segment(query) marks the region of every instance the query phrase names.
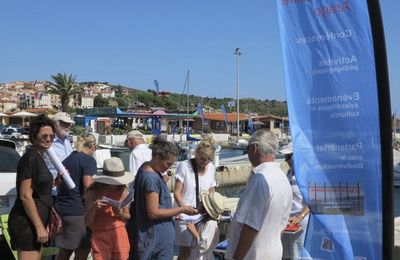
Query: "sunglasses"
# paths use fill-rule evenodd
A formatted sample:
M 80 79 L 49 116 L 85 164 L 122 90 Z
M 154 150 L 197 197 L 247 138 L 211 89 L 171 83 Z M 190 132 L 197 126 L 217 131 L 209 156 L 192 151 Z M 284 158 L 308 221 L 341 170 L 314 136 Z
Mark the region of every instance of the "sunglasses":
M 198 158 L 202 161 L 208 161 L 209 162 L 214 160 L 210 157 L 203 157 L 201 156 Z
M 44 134 L 38 137 L 43 140 L 47 140 L 49 138 L 52 140 L 54 140 L 55 136 L 55 134 Z

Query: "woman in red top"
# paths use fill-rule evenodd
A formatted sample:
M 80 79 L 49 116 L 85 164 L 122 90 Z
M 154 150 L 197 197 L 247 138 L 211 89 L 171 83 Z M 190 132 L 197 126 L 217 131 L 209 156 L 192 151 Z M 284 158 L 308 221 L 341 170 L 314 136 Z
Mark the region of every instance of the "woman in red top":
M 122 202 L 126 197 L 128 192 L 126 185 L 133 181 L 134 176 L 128 172 L 124 172 L 124 167 L 120 158 L 113 157 L 104 161 L 103 171 L 102 174 L 95 174 L 93 177 L 94 182 L 87 190 L 85 207 L 86 205 L 85 224 L 93 231 L 91 244 L 93 257 L 95 260 L 108 259 L 119 259 L 124 260 L 128 259 L 130 247 L 128 236 L 125 226 L 125 222 L 130 219 L 129 208 L 128 206 L 121 208 L 118 204 Z

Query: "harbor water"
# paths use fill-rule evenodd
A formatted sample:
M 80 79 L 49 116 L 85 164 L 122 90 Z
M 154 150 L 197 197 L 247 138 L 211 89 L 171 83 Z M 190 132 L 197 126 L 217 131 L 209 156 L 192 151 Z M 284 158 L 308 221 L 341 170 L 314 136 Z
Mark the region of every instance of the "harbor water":
M 224 195 L 228 197 L 240 197 L 240 192 L 244 189 L 245 185 L 234 185 L 236 186 L 217 187 L 217 191 Z M 243 155 L 244 150 L 236 149 L 222 149 L 219 154 L 220 159 L 234 157 Z M 394 188 L 394 216 L 399 218 L 400 214 L 400 187 L 396 187 L 398 188 Z M 126 149 L 116 151 L 112 151 L 112 156 L 116 156 L 120 157 L 123 161 L 126 168 L 128 168 L 129 155 L 129 151 Z

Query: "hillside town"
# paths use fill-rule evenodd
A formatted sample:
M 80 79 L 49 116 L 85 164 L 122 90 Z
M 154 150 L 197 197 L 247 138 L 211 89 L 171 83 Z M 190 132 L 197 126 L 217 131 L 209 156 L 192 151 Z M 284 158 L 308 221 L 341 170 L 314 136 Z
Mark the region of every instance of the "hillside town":
M 4 114 L 1 118 L 1 125 L 15 125 L 21 127 L 28 127 L 31 119 L 36 115 L 43 114 L 50 117 L 59 111 L 68 111 L 77 123 L 75 127 L 77 130 L 95 132 L 101 134 L 120 134 L 133 129 L 139 129 L 148 134 L 181 134 L 186 133 L 197 134 L 210 133 L 235 135 L 239 132 L 243 137 L 260 128 L 267 128 L 281 137 L 289 134 L 288 117 L 274 114 L 260 115 L 256 112 L 244 111 L 237 114 L 231 109 L 227 110 L 205 104 L 204 106 L 193 102 L 189 104 L 181 104 L 179 108 L 164 107 L 158 103 L 145 100 L 149 96 L 156 100 L 167 100 L 172 93 L 165 91 L 142 91 L 146 96 L 142 95 L 130 100 L 126 108 L 120 107 L 120 103 L 126 102 L 127 98 L 131 97 L 134 90 L 126 87 L 116 86 L 103 82 L 76 83 L 76 76 L 58 73 L 52 76 L 53 82 L 36 80 L 27 82 L 17 81 L 6 83 L 0 83 L 0 113 Z M 235 107 L 235 100 L 227 101 L 227 107 Z M 118 102 L 118 97 L 122 97 L 123 102 Z M 239 131 L 236 129 L 239 123 Z
M 61 109 L 61 102 L 60 95 L 48 93 L 50 83 L 46 81 L 36 81 L 30 82 L 14 81 L 16 82 L 4 83 L 0 83 L 0 112 L 4 113 L 17 111 L 23 109 Z M 82 90 L 82 94 L 71 96 L 68 103 L 69 107 L 74 109 L 75 108 L 90 109 L 94 107 L 94 97 L 99 95 L 104 98 L 115 98 L 115 90 L 110 86 L 100 82 L 99 84 L 85 85 Z M 126 88 L 122 88 L 123 94 L 128 94 L 129 90 Z

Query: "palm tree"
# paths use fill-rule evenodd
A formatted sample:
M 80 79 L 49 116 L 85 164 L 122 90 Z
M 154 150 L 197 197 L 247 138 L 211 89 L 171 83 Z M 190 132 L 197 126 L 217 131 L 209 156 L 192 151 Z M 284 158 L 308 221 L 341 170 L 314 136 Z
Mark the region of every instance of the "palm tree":
M 62 111 L 65 112 L 69 112 L 67 111 L 69 107 L 68 105 L 70 97 L 71 97 L 82 92 L 83 86 L 81 86 L 74 80 L 76 80 L 76 76 L 71 74 L 67 75 L 66 73 L 60 74 L 62 73 L 59 73 L 55 75 L 51 75 L 52 80 L 53 78 L 54 83 L 50 81 L 49 89 L 46 91 L 50 94 L 55 94 L 60 96 L 62 107 Z

